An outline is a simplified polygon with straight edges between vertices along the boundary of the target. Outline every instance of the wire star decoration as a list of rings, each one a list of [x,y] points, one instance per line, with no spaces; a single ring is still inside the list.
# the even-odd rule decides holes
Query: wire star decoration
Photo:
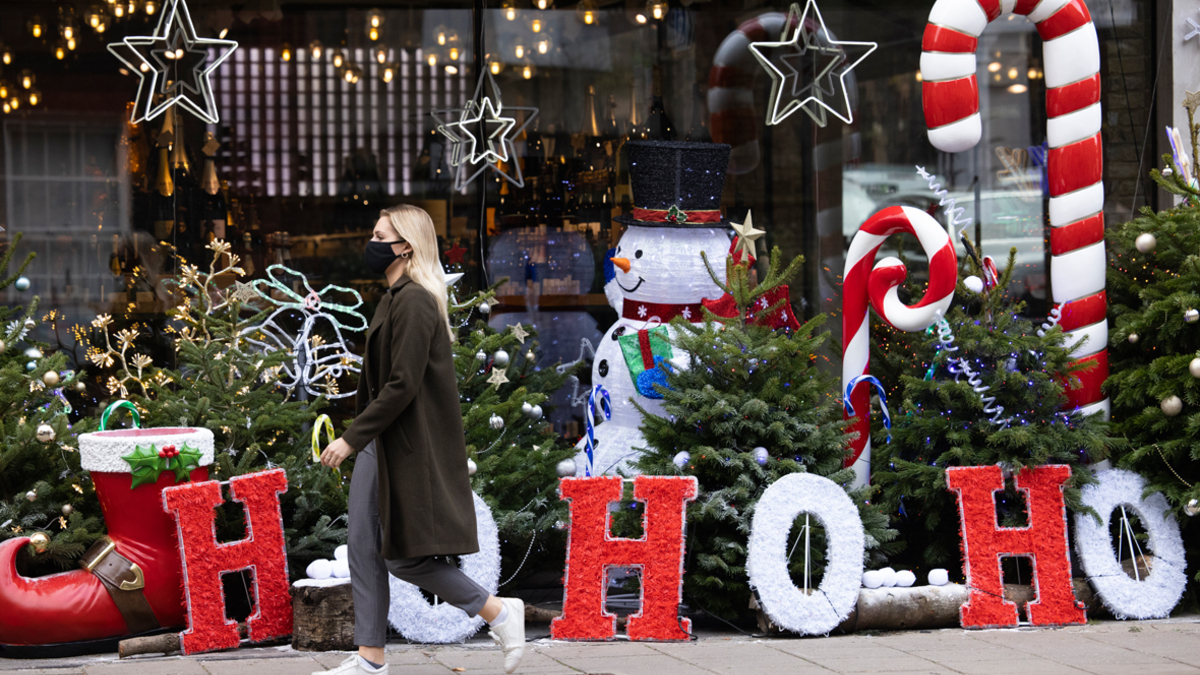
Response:
[[[738,251],[743,251],[753,257],[756,248],[755,241],[760,238],[765,234],[764,230],[754,228],[752,221],[752,213],[748,211],[743,224],[731,223],[731,226],[738,235],[738,240],[737,247],[733,253],[735,256]]]
[[[798,110],[803,110],[821,128],[827,125],[826,111],[849,125],[854,120],[846,79],[852,70],[878,47],[876,42],[837,41],[827,28],[815,0],[808,0],[802,12],[799,4],[792,4],[780,39],[776,41],[752,42],[750,51],[771,77],[772,85],[766,120],[766,125],[776,125]],[[845,48],[866,49],[852,61]],[[811,80],[801,77],[811,74]],[[843,101],[845,114],[840,110]],[[838,107],[831,106],[827,99]]]
[[[460,190],[489,168],[517,187],[524,187],[520,164],[517,158],[512,138],[520,135],[538,114],[538,107],[503,106],[500,90],[489,70],[485,70],[479,78],[473,96],[462,108],[433,110],[430,114],[435,119],[437,131],[450,140],[450,164],[455,167],[455,190]],[[525,112],[523,121],[518,128],[515,118],[501,116],[505,110]],[[484,91],[485,81],[489,83],[493,94],[487,96]],[[511,166],[512,175],[500,167],[501,162]],[[467,164],[471,168],[457,168]]]
[[[108,50],[140,78],[140,82],[131,119],[134,124],[155,119],[176,103],[209,124],[219,123],[219,116],[209,77],[237,48],[237,42],[231,40],[199,38],[184,0],[169,0],[152,36],[130,36],[108,46]],[[218,54],[212,61],[208,59],[210,49],[216,49]]]

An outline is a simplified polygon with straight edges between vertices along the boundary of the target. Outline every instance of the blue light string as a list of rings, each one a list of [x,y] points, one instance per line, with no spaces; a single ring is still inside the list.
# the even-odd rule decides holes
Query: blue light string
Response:
[[[846,387],[843,400],[845,413],[849,416],[855,416],[856,413],[851,403],[851,393],[858,384],[864,382],[875,387],[878,393],[884,425],[888,433],[887,442],[891,442],[891,417],[887,405],[886,390],[876,377],[869,375],[860,375],[850,380]]]
[[[586,444],[587,465],[585,469],[585,476],[591,477],[594,463],[595,438],[594,434],[595,422],[595,413],[598,402],[605,421],[611,418],[611,402],[609,392],[601,385],[595,385],[589,395],[587,408],[585,412]]]

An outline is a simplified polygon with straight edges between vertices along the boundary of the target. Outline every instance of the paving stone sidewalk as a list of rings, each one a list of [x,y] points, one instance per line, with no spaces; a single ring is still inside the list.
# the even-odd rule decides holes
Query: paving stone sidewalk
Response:
[[[965,631],[959,629],[861,634],[823,638],[752,638],[734,633],[704,633],[693,643],[569,643],[540,640],[529,643],[521,671],[533,675],[709,675],[732,674],[829,675],[835,673],[876,673],[996,675],[1090,674],[1097,675],[1151,675],[1200,674],[1200,616],[1153,622],[1099,622],[1072,628]],[[139,657],[118,661],[114,655],[36,661],[0,660],[0,671],[62,675],[304,675],[336,667],[347,654],[297,652],[288,647],[246,649],[192,657]],[[488,639],[477,638],[463,645],[435,646],[394,643],[386,648],[391,675],[491,675],[503,673],[501,656]]]

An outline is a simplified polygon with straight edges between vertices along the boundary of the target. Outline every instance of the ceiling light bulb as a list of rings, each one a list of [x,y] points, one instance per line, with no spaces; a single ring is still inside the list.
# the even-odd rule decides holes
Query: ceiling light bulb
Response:
[[[228,35],[229,29],[230,28],[224,28],[219,32],[218,37],[219,39],[223,39]]]
[[[505,18],[509,21],[515,20],[516,16],[516,9],[513,7],[507,7],[505,10]]]
[[[153,0],[147,0],[144,8],[147,15],[153,15],[157,8]]]
[[[1010,93],[1016,94],[1020,94],[1025,93],[1028,89],[1027,85],[1022,84],[1018,83],[1010,85],[1007,89]]]
[[[37,106],[40,101],[40,93],[36,89],[30,92],[28,99],[31,106]]]
[[[435,67],[437,63],[437,55],[432,53],[427,56],[427,61],[430,67]]]
[[[644,13],[639,13],[635,15],[635,20],[640,24],[644,24],[647,22],[647,18]]]
[[[452,47],[449,51],[449,57],[451,61],[456,61],[459,59],[460,53],[457,47]]]
[[[533,70],[531,66],[525,65],[522,71],[522,75],[524,79],[531,79],[533,74]]]
[[[115,17],[119,18],[123,17],[125,13],[125,9],[123,4],[119,3],[114,5],[113,9],[113,13]]]
[[[532,32],[537,33],[541,31],[543,26],[541,19],[535,19],[531,21],[530,26]]]
[[[1007,74],[1009,79],[1015,80],[1019,74],[1018,68],[1013,67],[1009,69]]]
[[[445,66],[445,71],[447,74],[454,75],[458,73],[458,68],[453,65],[449,64]]]
[[[550,42],[547,38],[539,41],[536,46],[538,53],[544,55],[548,53],[550,46]]]
[[[490,72],[494,75],[498,75],[502,71],[503,65],[498,61],[492,61],[489,66]]]
[[[292,51],[290,46],[288,43],[284,43],[281,48],[280,55],[283,62],[290,62],[292,58]]]
[[[309,46],[309,50],[312,61],[320,61],[323,55],[323,44],[318,40],[313,40]]]
[[[994,73],[998,72],[1002,66],[999,62],[990,62],[987,68],[989,72]]]
[[[25,69],[20,73],[21,80],[20,80],[22,88],[27,90],[31,88],[36,81],[36,76],[32,71]]]
[[[525,54],[525,49],[523,45],[517,44],[514,48],[514,54],[517,59],[522,59]]]
[[[73,38],[67,38],[66,45],[69,50],[75,50],[76,46],[76,40]]]
[[[536,0],[535,4],[536,4],[537,8],[541,10],[545,10],[549,8],[552,4],[551,0]]]

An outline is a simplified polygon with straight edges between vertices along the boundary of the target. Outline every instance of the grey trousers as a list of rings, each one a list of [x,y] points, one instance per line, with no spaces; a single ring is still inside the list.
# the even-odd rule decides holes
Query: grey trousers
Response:
[[[355,644],[359,646],[384,647],[387,634],[387,617],[390,600],[388,573],[438,596],[441,600],[461,609],[471,616],[478,615],[490,594],[457,567],[444,560],[427,557],[385,560],[381,552],[382,535],[379,522],[376,448],[373,441],[357,455],[350,488],[348,523],[348,554],[355,618]]]

